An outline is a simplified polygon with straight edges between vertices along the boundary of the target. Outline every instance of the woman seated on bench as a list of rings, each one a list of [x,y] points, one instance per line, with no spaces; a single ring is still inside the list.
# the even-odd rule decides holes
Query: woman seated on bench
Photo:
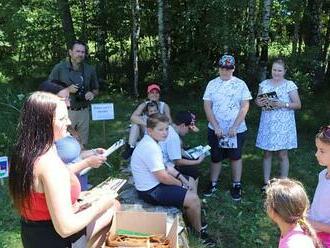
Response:
[[[159,113],[164,114],[169,118],[170,124],[172,121],[169,106],[164,102],[160,100],[160,88],[158,84],[152,83],[147,88],[147,101],[140,104],[132,114],[130,119],[132,123],[130,130],[128,143],[122,156],[126,159],[130,158],[138,140],[145,134],[146,126],[146,122],[145,111],[148,102],[155,101],[158,105],[158,109]]]

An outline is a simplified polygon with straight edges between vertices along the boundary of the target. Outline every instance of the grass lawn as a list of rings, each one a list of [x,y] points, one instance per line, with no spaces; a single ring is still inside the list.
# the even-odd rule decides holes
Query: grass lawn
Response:
[[[279,233],[276,227],[268,220],[263,207],[263,197],[260,191],[262,180],[262,151],[255,148],[255,141],[259,118],[259,111],[252,102],[247,118],[247,122],[249,130],[248,136],[245,146],[243,160],[244,165],[242,182],[243,186],[243,197],[241,203],[234,203],[231,198],[229,192],[231,181],[231,169],[227,161],[224,165],[220,179],[220,186],[214,197],[209,197],[204,205],[209,226],[209,233],[218,240],[219,247],[277,247]],[[314,136],[319,127],[327,123],[330,110],[322,106],[328,106],[325,92],[320,96],[311,96],[302,97],[303,109],[297,113],[298,138],[299,148],[290,152],[290,176],[303,182],[311,199],[317,182],[317,174],[322,168],[318,165],[314,155],[315,149]],[[91,147],[102,146],[106,148],[119,138],[127,137],[128,119],[137,102],[125,96],[104,97],[103,101],[115,102],[115,120],[104,122],[91,122],[91,128],[90,143]],[[9,199],[7,187],[7,179],[0,189],[0,247],[21,247],[19,231],[19,218],[15,213]],[[207,123],[202,107],[201,92],[196,95],[178,95],[171,97],[168,101],[173,113],[180,110],[189,110],[197,113],[197,124],[201,131],[196,134],[188,134],[184,141],[191,146],[207,143],[206,134]],[[118,175],[120,166],[126,166],[127,162],[122,160],[117,152],[108,159],[113,166],[111,172],[107,166],[90,172],[90,182],[95,185],[110,175]],[[13,120],[9,119],[0,123],[0,143],[5,139],[1,136],[7,135],[8,144],[0,146],[0,156],[6,155],[11,138],[14,134],[9,132],[15,132]],[[200,191],[204,190],[208,182],[209,172],[209,157],[201,166],[202,176],[200,180]],[[273,177],[278,174],[278,162],[274,160]],[[201,247],[200,243],[192,238],[190,243],[192,247]],[[1,107],[0,111],[3,113],[9,109]]]

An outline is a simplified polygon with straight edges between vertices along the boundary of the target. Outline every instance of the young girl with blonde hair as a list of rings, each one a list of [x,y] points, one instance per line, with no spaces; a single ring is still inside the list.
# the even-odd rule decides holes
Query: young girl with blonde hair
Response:
[[[267,213],[271,220],[277,224],[281,232],[281,236],[278,248],[298,248],[302,247],[306,248],[323,247],[318,239],[314,230],[306,220],[306,213],[309,206],[309,201],[302,184],[297,181],[289,179],[273,179],[267,187],[266,190],[266,195],[265,206],[267,210]]]

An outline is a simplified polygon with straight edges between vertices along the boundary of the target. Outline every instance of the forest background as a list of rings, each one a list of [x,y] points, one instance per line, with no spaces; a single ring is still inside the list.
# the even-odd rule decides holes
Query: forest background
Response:
[[[88,44],[88,61],[96,67],[101,84],[101,96],[98,101],[108,100],[116,103],[118,121],[109,124],[110,135],[103,142],[108,145],[125,132],[130,113],[145,94],[146,85],[150,82],[159,82],[162,87],[162,97],[175,109],[189,109],[197,112],[202,128],[201,132],[205,132],[206,121],[203,113],[201,97],[208,81],[217,75],[217,62],[220,56],[227,53],[235,55],[237,64],[235,74],[246,81],[254,97],[260,81],[269,76],[271,61],[277,57],[284,57],[288,68],[287,77],[297,83],[304,108],[297,116],[300,150],[292,155],[292,164],[297,163],[304,169],[295,171],[297,178],[312,185],[307,189],[311,196],[314,190],[318,168],[310,169],[310,164],[315,162],[313,158],[313,132],[322,124],[328,124],[330,112],[328,99],[330,67],[329,63],[330,25],[330,1],[326,0],[177,0],[173,1],[159,0],[155,1],[149,0],[0,0],[0,156],[9,154],[15,140],[18,112],[28,92],[35,90],[40,83],[47,78],[52,67],[66,57],[69,42],[74,39],[80,39]],[[276,247],[276,230],[266,219],[262,207],[262,197],[254,192],[261,182],[255,182],[254,173],[261,175],[261,151],[256,151],[252,138],[246,145],[246,164],[259,164],[243,180],[251,186],[245,188],[247,201],[236,207],[220,192],[217,199],[225,202],[220,210],[216,210],[217,201],[211,202],[209,220],[214,234],[218,237],[222,247],[238,247],[243,244],[247,246]],[[0,247],[16,247],[19,242],[19,220],[12,210],[6,187],[0,186],[0,205],[5,207],[0,211]],[[258,111],[252,106],[248,118],[250,137],[255,137],[258,121]],[[187,138],[193,144],[206,143],[202,134],[199,138]],[[100,132],[103,128],[94,123],[91,132]],[[205,163],[205,181],[200,181],[203,188],[207,178],[207,163]],[[117,156],[112,163],[119,165],[123,163]],[[95,138],[91,140],[91,145],[97,145],[101,142]],[[221,219],[224,225],[216,225]],[[93,176],[99,178],[102,172]]]

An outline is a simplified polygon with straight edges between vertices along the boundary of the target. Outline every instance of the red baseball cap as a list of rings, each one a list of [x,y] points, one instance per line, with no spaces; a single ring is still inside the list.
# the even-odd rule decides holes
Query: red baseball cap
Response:
[[[148,85],[147,89],[147,93],[149,93],[153,90],[155,89],[159,92],[160,92],[160,88],[158,84],[151,84],[149,85]]]

